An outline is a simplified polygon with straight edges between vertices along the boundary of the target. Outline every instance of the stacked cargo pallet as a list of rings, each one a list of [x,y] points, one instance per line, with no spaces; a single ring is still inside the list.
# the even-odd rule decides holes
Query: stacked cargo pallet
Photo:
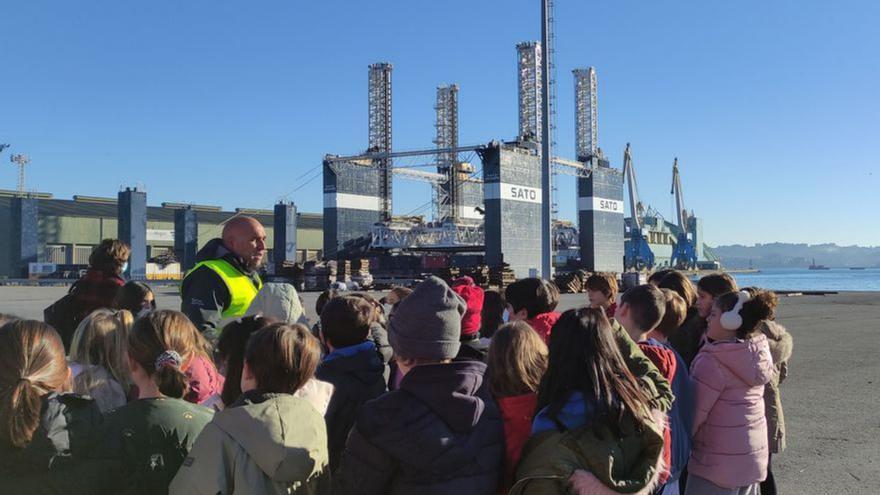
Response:
[[[309,261],[305,263],[304,274],[304,280],[305,290],[312,291],[316,290],[321,291],[326,290],[332,284],[337,281],[337,265],[336,261],[329,261],[325,263],[321,262]]]
[[[484,288],[488,288],[491,280],[489,267],[486,265],[481,265],[464,271],[464,275],[471,277],[476,285]]]
[[[489,275],[490,285],[498,287],[502,289],[516,281],[516,276],[514,271],[510,269],[508,264],[505,263],[500,266],[494,266],[489,268]]]
[[[436,271],[437,276],[443,279],[449,283],[453,280],[461,276],[462,272],[460,268],[456,266],[449,266],[440,269]]]
[[[370,272],[370,261],[367,259],[356,259],[351,263],[352,272],[350,277],[351,281],[358,284],[361,289],[369,289],[373,284],[373,278]]]

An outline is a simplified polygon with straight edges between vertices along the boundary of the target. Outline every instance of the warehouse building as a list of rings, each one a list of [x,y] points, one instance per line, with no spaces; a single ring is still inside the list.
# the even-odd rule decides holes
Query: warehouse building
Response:
[[[118,207],[116,198],[74,196],[72,200],[58,199],[47,193],[33,193],[28,196],[37,200],[37,263],[55,264],[59,271],[76,271],[87,264],[90,252],[102,239],[118,237]],[[197,242],[200,247],[209,240],[220,235],[223,222],[238,213],[256,217],[266,228],[270,267],[272,265],[274,240],[273,231],[274,216],[272,210],[259,210],[237,209],[233,211],[224,211],[218,206],[189,205],[181,203],[164,203],[160,206],[147,206],[147,260],[160,258],[174,251],[174,231],[175,211],[191,206],[197,216]],[[14,200],[17,192],[0,190],[0,231],[6,234],[0,244],[0,278],[18,278],[28,275],[16,255],[15,245],[20,237],[15,216]],[[296,260],[320,259],[322,255],[323,233],[322,214],[297,213],[296,246]]]

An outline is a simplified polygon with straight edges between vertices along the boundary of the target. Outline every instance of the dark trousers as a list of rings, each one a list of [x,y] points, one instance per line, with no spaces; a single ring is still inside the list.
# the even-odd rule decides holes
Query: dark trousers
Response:
[[[761,495],[777,495],[777,489],[775,479],[772,473],[772,454],[768,457],[767,475],[766,479],[760,484],[760,491]]]

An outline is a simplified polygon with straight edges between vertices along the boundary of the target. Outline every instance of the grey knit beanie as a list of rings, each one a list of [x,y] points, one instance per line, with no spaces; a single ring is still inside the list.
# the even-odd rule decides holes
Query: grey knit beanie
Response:
[[[432,276],[417,286],[411,294],[401,301],[391,317],[389,327],[389,341],[395,353],[405,358],[431,360],[451,359],[456,357],[460,348],[461,320],[467,308],[466,304],[442,279]]]

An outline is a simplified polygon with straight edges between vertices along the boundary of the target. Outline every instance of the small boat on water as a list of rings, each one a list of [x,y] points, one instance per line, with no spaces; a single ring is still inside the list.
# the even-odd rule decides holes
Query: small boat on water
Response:
[[[824,265],[817,265],[815,262],[815,258],[814,260],[813,258],[812,263],[809,267],[809,270],[830,270],[830,268]]]
[[[866,267],[851,267],[848,269],[853,270],[866,270]]]

